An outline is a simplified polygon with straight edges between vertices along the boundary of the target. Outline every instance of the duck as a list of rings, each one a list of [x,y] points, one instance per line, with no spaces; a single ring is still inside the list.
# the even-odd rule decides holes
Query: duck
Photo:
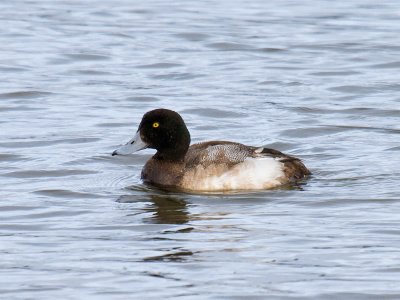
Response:
[[[113,152],[111,156],[120,155],[127,155],[148,148],[155,149],[156,153],[145,163],[141,173],[141,178],[145,184],[167,189],[176,189],[197,192],[212,192],[242,190],[266,190],[297,183],[308,177],[311,173],[299,158],[285,154],[277,150],[263,147],[249,146],[240,143],[228,141],[209,141],[197,143],[190,145],[191,140],[189,130],[180,114],[172,110],[162,108],[149,111],[144,114],[135,135],[130,141]]]

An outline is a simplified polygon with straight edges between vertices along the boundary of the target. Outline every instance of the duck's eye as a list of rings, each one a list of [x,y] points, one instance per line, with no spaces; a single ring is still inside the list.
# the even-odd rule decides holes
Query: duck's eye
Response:
[[[154,128],[158,128],[159,127],[159,123],[158,122],[154,122],[152,126]]]

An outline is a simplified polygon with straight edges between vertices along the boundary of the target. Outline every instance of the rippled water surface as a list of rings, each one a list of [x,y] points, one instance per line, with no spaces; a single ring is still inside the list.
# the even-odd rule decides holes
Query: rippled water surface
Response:
[[[366,299],[400,299],[400,293],[400,34],[400,7],[398,1],[261,1],[114,1],[0,1],[0,129],[0,293],[2,299]],[[161,191],[143,186],[140,180],[140,169],[153,152],[148,150],[126,157],[111,157],[110,152],[132,137],[144,112],[161,107],[177,110],[187,122],[193,140],[226,139],[253,145],[269,146],[302,158],[315,175],[302,188],[245,193],[192,195]]]

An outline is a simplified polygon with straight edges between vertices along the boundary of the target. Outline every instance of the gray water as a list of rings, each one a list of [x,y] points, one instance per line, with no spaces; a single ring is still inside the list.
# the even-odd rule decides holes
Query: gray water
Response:
[[[400,72],[400,6],[398,1],[289,1],[116,1],[9,1],[0,1],[0,253],[0,298],[5,299],[400,299],[400,294]],[[215,139],[231,140],[247,144],[268,146],[301,157],[314,174],[301,188],[243,193],[190,195],[163,191],[144,186],[140,180],[140,169],[153,152],[148,150],[126,157],[111,157],[110,152],[133,136],[144,112],[159,107],[174,109],[186,120],[194,142]]]

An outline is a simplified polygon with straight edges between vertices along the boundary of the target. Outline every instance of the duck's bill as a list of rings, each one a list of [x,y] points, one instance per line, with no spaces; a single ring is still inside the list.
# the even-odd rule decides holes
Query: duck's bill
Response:
[[[148,144],[144,142],[143,141],[140,136],[140,132],[138,131],[134,137],[133,139],[132,139],[126,144],[115,150],[112,154],[112,156],[117,155],[127,155],[138,151],[144,149],[148,147]]]

